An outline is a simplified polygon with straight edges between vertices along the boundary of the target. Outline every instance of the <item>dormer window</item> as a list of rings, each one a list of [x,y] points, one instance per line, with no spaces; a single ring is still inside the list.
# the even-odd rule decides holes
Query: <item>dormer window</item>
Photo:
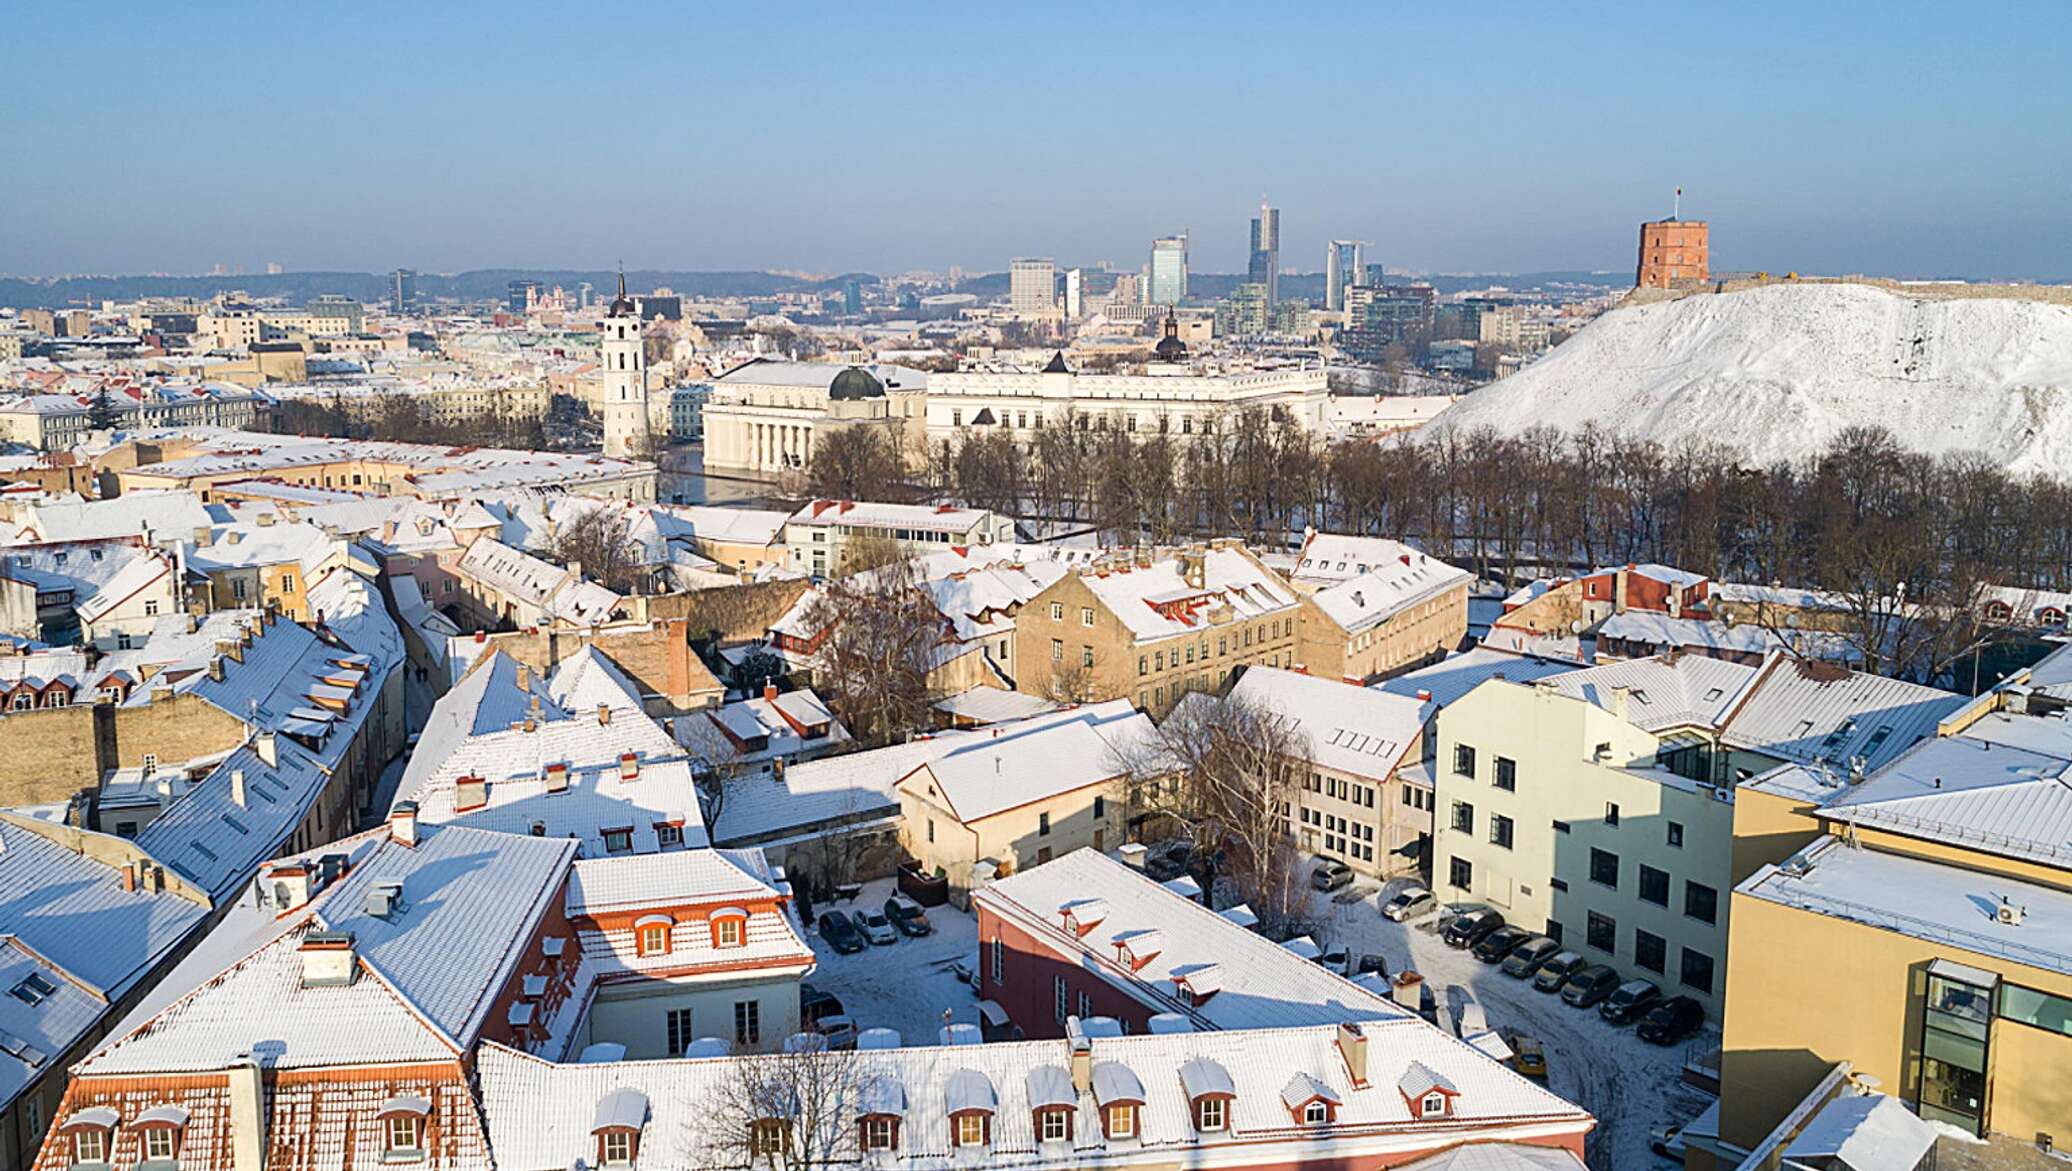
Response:
[[[1072,1137],[1073,1110],[1066,1108],[1046,1108],[1035,1113],[1037,1134],[1041,1142],[1069,1142]]]
[[[1115,1104],[1106,1108],[1103,1115],[1106,1134],[1109,1139],[1123,1139],[1136,1137],[1137,1131],[1137,1115],[1139,1107],[1133,1104]]]
[[[1330,1109],[1327,1103],[1321,1100],[1313,1100],[1306,1105],[1304,1109],[1303,1120],[1305,1124],[1318,1125],[1330,1122]]]
[[[1228,1128],[1228,1100],[1221,1098],[1200,1098],[1194,1104],[1194,1118],[1196,1130],[1202,1133],[1222,1132]]]
[[[600,1160],[603,1166],[618,1167],[630,1166],[634,1161],[635,1137],[633,1132],[621,1130],[604,1133],[600,1140]]]
[[[974,1112],[959,1115],[954,1118],[955,1145],[962,1147],[982,1147],[988,1143],[990,1115]]]
[[[859,1137],[861,1148],[866,1151],[892,1151],[896,1149],[898,1119],[891,1116],[877,1115],[860,1119]]]
[[[189,1111],[177,1105],[165,1104],[148,1109],[138,1116],[132,1126],[140,1135],[144,1165],[170,1165],[176,1163]]]
[[[787,1120],[775,1118],[757,1119],[752,1125],[750,1134],[751,1154],[758,1157],[782,1155],[785,1149],[789,1125]]]
[[[1202,1133],[1227,1131],[1229,1122],[1229,1104],[1234,1097],[1234,1081],[1222,1064],[1207,1058],[1196,1057],[1182,1064],[1179,1071],[1182,1087],[1188,1098],[1196,1130]]]
[[[652,915],[640,919],[635,926],[638,955],[645,956],[667,955],[671,950],[671,939],[673,920],[663,915]]]
[[[597,1160],[602,1167],[631,1167],[637,1158],[641,1131],[648,1114],[648,1099],[638,1091],[627,1087],[610,1091],[599,1101],[594,1118],[592,1132],[597,1141]]]
[[[629,853],[633,847],[631,827],[602,830],[601,837],[607,854]]]
[[[743,946],[745,942],[747,914],[745,908],[729,907],[714,912],[711,917],[712,946],[716,948],[734,948]]]
[[[997,1109],[998,1099],[990,1079],[984,1074],[970,1069],[961,1069],[951,1075],[945,1087],[945,1097],[953,1144],[958,1147],[983,1147],[990,1144],[991,1117]]]
[[[401,1094],[383,1103],[376,1113],[376,1119],[381,1128],[383,1143],[383,1162],[421,1162],[425,1155],[425,1126],[432,1107],[429,1099],[413,1094]]]
[[[1412,1061],[1398,1082],[1398,1088],[1414,1116],[1420,1120],[1446,1118],[1452,1114],[1452,1102],[1459,1092],[1458,1088],[1447,1078],[1420,1062]]]
[[[1442,1093],[1435,1091],[1425,1097],[1421,1105],[1420,1116],[1424,1118],[1428,1118],[1445,1115],[1447,1111],[1447,1097]]]

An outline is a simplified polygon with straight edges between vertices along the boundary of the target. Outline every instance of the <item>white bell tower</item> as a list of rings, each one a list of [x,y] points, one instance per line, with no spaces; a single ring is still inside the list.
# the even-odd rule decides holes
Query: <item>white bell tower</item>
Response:
[[[603,364],[603,451],[606,456],[623,457],[636,450],[644,450],[650,430],[650,410],[639,314],[626,292],[623,269],[618,277],[618,295],[609,308],[605,321],[601,353]]]

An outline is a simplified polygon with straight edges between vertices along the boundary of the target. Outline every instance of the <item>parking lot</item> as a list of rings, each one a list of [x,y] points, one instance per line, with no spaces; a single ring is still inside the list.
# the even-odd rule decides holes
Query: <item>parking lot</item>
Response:
[[[816,954],[819,969],[806,981],[839,997],[859,1028],[885,1027],[898,1030],[906,1044],[936,1044],[946,1008],[960,1022],[976,1023],[977,995],[951,971],[953,963],[972,964],[977,952],[976,918],[947,905],[926,909],[934,934],[918,939],[901,936],[896,943],[870,946],[852,955],[839,955],[814,927],[807,937]],[[892,879],[868,882],[856,900],[815,905],[815,917],[830,910],[846,913],[867,907],[879,911],[896,886]]]
[[[1680,1043],[1663,1048],[1640,1041],[1632,1028],[1607,1024],[1595,1009],[1570,1008],[1559,996],[1535,991],[1529,981],[1503,975],[1496,964],[1484,964],[1465,951],[1450,948],[1439,938],[1436,919],[1411,927],[1386,920],[1378,909],[1401,881],[1379,892],[1368,889],[1357,902],[1339,903],[1328,893],[1316,896],[1316,913],[1322,925],[1314,937],[1327,951],[1342,948],[1356,958],[1364,952],[1385,955],[1391,974],[1406,966],[1422,974],[1443,1003],[1448,986],[1466,986],[1483,1006],[1492,1028],[1538,1038],[1547,1053],[1550,1089],[1596,1113],[1600,1125],[1590,1139],[1588,1164],[1599,1171],[1670,1166],[1647,1149],[1647,1132],[1655,1125],[1686,1122],[1705,1108],[1712,1098],[1679,1080],[1686,1056],[1718,1045],[1716,1026]]]

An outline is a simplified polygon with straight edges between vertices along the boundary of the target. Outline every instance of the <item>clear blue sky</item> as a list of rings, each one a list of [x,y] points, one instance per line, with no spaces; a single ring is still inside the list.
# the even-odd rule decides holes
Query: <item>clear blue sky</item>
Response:
[[[1017,253],[1137,267],[1153,235],[1191,227],[1197,270],[1241,269],[1248,219],[1263,193],[1283,209],[1283,266],[1315,270],[1332,236],[1367,238],[1390,266],[1465,271],[1630,267],[1637,221],[1668,213],[1672,186],[1686,187],[1685,214],[1710,219],[1719,268],[2072,278],[2072,3],[1365,4],[812,5],[661,3],[74,4],[9,0],[0,39],[0,271],[24,274],[252,269],[271,259],[294,269],[628,267],[999,270]]]

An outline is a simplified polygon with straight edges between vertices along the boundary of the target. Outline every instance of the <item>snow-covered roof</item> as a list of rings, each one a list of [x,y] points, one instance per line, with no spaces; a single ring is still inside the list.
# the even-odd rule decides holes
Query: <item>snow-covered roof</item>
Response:
[[[1292,587],[1240,548],[1226,546],[1187,553],[1165,550],[1146,567],[1119,560],[1107,571],[1082,569],[1079,581],[1141,641],[1201,633],[1209,628],[1211,612],[1227,606],[1236,621],[1245,621],[1291,609],[1297,606]],[[1202,564],[1200,585],[1190,584],[1183,570],[1182,557],[1200,557]]]
[[[1701,655],[1653,656],[1573,671],[1547,680],[1560,693],[1612,711],[1616,688],[1627,689],[1627,719],[1635,726],[1654,733],[1690,725],[1716,727],[1760,672],[1758,668]]]
[[[1231,691],[1231,699],[1254,704],[1282,716],[1294,733],[1306,738],[1310,757],[1318,765],[1355,776],[1384,781],[1404,757],[1419,752],[1424,724],[1438,709],[1435,703],[1283,669],[1255,666],[1247,669]],[[1214,702],[1206,696],[1190,693],[1182,705]]]
[[[1978,954],[2072,976],[2072,892],[1998,874],[1870,849],[1854,848],[1831,836],[1808,847],[1781,865],[1765,866],[1738,885],[1735,893],[1817,914],[1850,921]],[[2004,900],[2024,911],[2020,925],[1997,923],[1994,911]]]
[[[1059,705],[1042,697],[985,685],[980,685],[937,701],[934,705],[935,710],[975,724],[986,724],[1035,716],[1057,710]]]
[[[105,500],[44,502],[28,505],[21,520],[20,539],[47,542],[81,541],[117,537],[133,537],[149,531],[154,541],[186,540],[211,527],[211,517],[196,495],[185,491],[136,491]]]
[[[1442,708],[1454,702],[1490,678],[1501,678],[1515,682],[1528,683],[1545,677],[1573,672],[1577,665],[1572,662],[1534,657],[1478,647],[1446,658],[1439,662],[1371,685],[1374,689],[1398,696],[1415,697],[1421,692],[1429,693],[1432,702]]]
[[[1412,563],[1393,562],[1327,586],[1312,596],[1316,606],[1345,632],[1356,633],[1377,626],[1407,609],[1454,589],[1465,589],[1474,575],[1435,559],[1412,555]]]
[[[1586,1164],[1568,1149],[1520,1142],[1467,1142],[1435,1155],[1400,1165],[1399,1171],[1584,1171]]]
[[[915,769],[914,785],[925,772],[958,818],[967,823],[1115,778],[1129,772],[1129,754],[1150,743],[1156,728],[1125,699],[1078,709],[1085,714],[1079,719],[998,725],[985,730],[987,734],[961,743]]]
[[[786,524],[806,526],[839,525],[852,528],[939,531],[963,533],[993,518],[990,510],[942,505],[908,504],[819,498],[808,502],[789,517]]]
[[[577,860],[573,868],[565,900],[566,913],[590,923],[579,931],[583,954],[603,980],[632,973],[687,975],[704,966],[734,971],[746,967],[807,967],[815,959],[785,903],[790,889],[774,876],[760,850],[693,849],[645,855]],[[646,911],[678,911],[663,920],[671,925],[671,946],[666,954],[643,956],[636,939],[640,919],[629,926],[627,916]],[[740,909],[746,919],[740,946],[716,949],[706,915],[728,908]]]
[[[1659,650],[1686,649],[1752,655],[1789,651],[1816,658],[1849,661],[1862,660],[1862,654],[1848,636],[1836,632],[1794,629],[1777,630],[1757,623],[1728,624],[1722,621],[1674,617],[1644,610],[1628,610],[1605,619],[1594,633],[1602,646],[1603,640],[1621,640]]]
[[[637,713],[643,711],[640,688],[593,643],[586,642],[575,653],[556,665],[548,683],[548,694],[559,707],[571,713],[593,714],[600,706]]]
[[[1882,1093],[1844,1094],[1825,1104],[1786,1146],[1781,1158],[1838,1167],[1847,1171],[1879,1171],[1884,1168],[1903,1169],[1917,1168],[1940,1136],[1937,1127],[1909,1110],[1900,1100]]]
[[[2060,866],[2072,864],[2072,759],[1969,736],[1932,737],[1912,747],[1862,783],[1846,787],[1824,806],[1824,813],[1840,820]]]
[[[551,616],[579,626],[595,625],[610,619],[623,600],[619,595],[597,583],[577,578],[573,572],[489,537],[481,537],[471,544],[458,565],[461,573]]]
[[[1139,872],[1096,851],[1083,849],[1002,879],[973,894],[974,903],[1010,920],[1040,943],[1157,1011],[1180,1013],[1203,1029],[1285,1027],[1345,1021],[1388,1021],[1410,1015],[1396,1004],[1169,890]],[[1117,959],[1116,936],[1155,927],[1164,933],[1159,952],[1135,972]],[[1060,908],[1091,897],[1106,901],[1108,914],[1086,935],[1080,938],[1064,927]],[[1174,983],[1211,966],[1220,978],[1220,990],[1199,1005],[1191,1004]]]
[[[730,544],[743,544],[767,547],[781,543],[783,528],[793,513],[783,510],[694,505],[656,506],[655,511],[687,523],[694,539]]]

